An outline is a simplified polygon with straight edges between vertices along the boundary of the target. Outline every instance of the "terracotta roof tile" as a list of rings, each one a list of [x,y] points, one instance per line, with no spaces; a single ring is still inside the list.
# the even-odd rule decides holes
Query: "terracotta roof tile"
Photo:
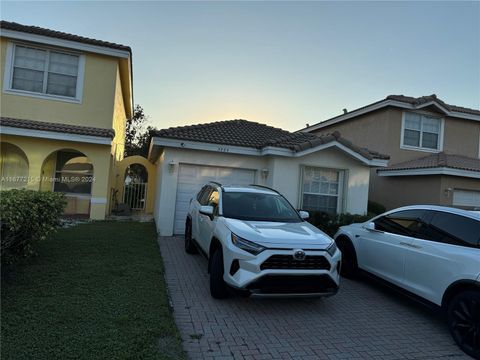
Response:
[[[5,117],[0,117],[0,126],[4,126],[27,129],[43,131],[48,131],[71,134],[95,136],[99,137],[112,138],[116,135],[114,129],[108,129],[91,127],[72,125],[39,121],[20,119]]]
[[[434,94],[420,97],[417,98],[408,96],[400,95],[391,95],[387,96],[386,100],[393,100],[408,103],[414,105],[420,105],[432,101],[436,102],[447,109],[447,110],[464,113],[476,115],[480,115],[480,110],[467,108],[449,104],[446,103],[440,99]]]
[[[358,147],[340,136],[338,132],[331,134],[320,136],[310,133],[298,132],[292,133],[288,131],[255,122],[239,119],[234,120],[222,121],[217,122],[164,129],[152,132],[152,136],[189,141],[204,142],[227,145],[245,147],[251,147],[259,149],[270,147],[285,148],[297,152],[334,141],[337,141],[368,159],[387,159],[390,157],[362,148]]]
[[[110,42],[99,40],[94,39],[81,36],[58,31],[48,29],[35,26],[23,25],[18,23],[5,21],[3,19],[0,23],[0,29],[4,30],[3,29],[21,32],[39,35],[61,39],[66,40],[78,42],[86,44],[99,46],[112,48],[114,49],[127,51],[131,53],[131,48],[127,46]]]
[[[440,153],[431,155],[416,159],[395,164],[378,171],[408,170],[430,168],[450,168],[462,170],[475,171],[480,172],[480,159],[463,156],[460,155],[448,154],[442,152]]]

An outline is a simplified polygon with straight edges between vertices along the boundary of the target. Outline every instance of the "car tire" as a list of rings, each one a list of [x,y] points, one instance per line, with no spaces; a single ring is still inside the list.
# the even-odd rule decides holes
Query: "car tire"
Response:
[[[198,250],[192,238],[192,231],[191,222],[187,220],[185,228],[185,249],[186,253],[191,254],[197,254]]]
[[[355,250],[353,246],[349,240],[344,239],[340,238],[340,239],[336,241],[338,247],[342,253],[341,275],[346,278],[353,279],[357,276],[358,272],[358,266],[356,254]]]
[[[210,259],[211,262],[210,267],[210,292],[212,297],[216,299],[221,299],[226,298],[228,294],[227,290],[227,286],[223,278],[224,272],[224,266],[222,249],[218,248],[213,254]]]
[[[466,353],[476,359],[480,359],[480,290],[469,290],[460,293],[454,297],[449,304],[447,314],[449,330],[458,346]]]

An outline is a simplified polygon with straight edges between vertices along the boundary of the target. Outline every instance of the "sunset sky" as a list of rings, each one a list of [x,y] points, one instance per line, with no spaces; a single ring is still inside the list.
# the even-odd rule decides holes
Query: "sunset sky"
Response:
[[[237,118],[252,120],[292,130],[296,130],[340,114],[343,108],[351,110],[379,100],[390,94],[401,94],[415,96],[435,94],[448,103],[480,109],[480,2],[188,2],[1,2],[1,19],[43,27],[132,46],[133,55],[135,103],[143,106],[153,125],[159,128]]]

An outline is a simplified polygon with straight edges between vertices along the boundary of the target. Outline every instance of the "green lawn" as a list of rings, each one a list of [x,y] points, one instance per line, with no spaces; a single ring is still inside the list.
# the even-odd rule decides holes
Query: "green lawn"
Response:
[[[97,222],[66,229],[62,229],[55,235],[37,245],[38,256],[18,264],[12,272],[2,272],[1,315],[1,359],[96,359],[100,358],[117,359],[178,359],[184,358],[180,338],[169,309],[165,283],[163,277],[163,266],[156,239],[154,223],[120,222]]]

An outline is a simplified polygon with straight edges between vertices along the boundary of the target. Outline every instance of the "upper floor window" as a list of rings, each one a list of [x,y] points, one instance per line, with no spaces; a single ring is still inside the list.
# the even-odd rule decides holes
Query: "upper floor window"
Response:
[[[440,151],[442,146],[442,140],[443,126],[442,119],[421,114],[406,112],[403,117],[401,146],[407,148],[413,148],[430,151]]]
[[[72,100],[80,100],[81,66],[81,55],[59,51],[47,48],[35,47],[13,43],[11,61],[6,78],[10,80],[6,89],[20,93],[50,97],[55,97]]]

